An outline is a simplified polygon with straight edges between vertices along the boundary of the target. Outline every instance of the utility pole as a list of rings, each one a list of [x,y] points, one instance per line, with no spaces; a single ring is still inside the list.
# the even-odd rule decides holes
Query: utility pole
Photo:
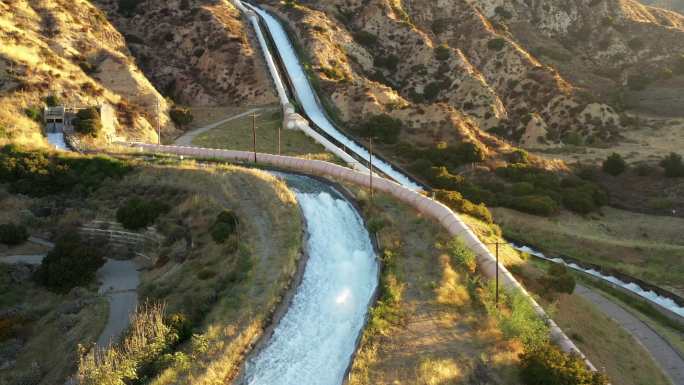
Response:
[[[160,106],[160,102],[159,98],[156,98],[156,112],[157,116],[156,123],[157,121],[158,141],[158,145],[161,145],[161,130],[160,115],[160,111],[161,107]]]
[[[369,139],[370,144],[369,147],[369,168],[370,174],[369,172],[370,178],[370,194],[371,202],[373,199],[374,192],[373,189],[373,162],[372,164],[373,156],[373,140],[372,135]]]
[[[282,124],[278,125],[277,126],[277,151],[278,155],[281,155],[281,134]]]
[[[496,241],[498,242],[486,243],[484,244],[489,245],[495,245],[496,247],[495,251],[496,263],[495,274],[496,275],[495,282],[495,302],[497,307],[498,307],[499,301],[499,245],[503,243]]]
[[[257,115],[255,111],[251,116],[252,118],[252,125],[253,143],[254,163],[257,163],[257,159],[256,140],[256,119],[258,115]]]

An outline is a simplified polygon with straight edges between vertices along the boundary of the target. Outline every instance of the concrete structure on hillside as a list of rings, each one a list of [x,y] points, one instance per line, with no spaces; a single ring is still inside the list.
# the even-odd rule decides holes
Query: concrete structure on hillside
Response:
[[[94,107],[98,109],[102,125],[102,131],[111,142],[110,137],[115,133],[116,119],[116,112],[110,104],[105,103],[95,106],[83,106],[75,107],[61,106],[45,107],[43,114],[46,133],[65,133],[70,134],[74,132],[73,120],[75,119],[78,112],[85,109]]]
[[[47,133],[56,133],[63,132],[66,124],[66,108],[63,106],[55,106],[53,107],[45,107],[43,115],[44,117],[45,129]]]

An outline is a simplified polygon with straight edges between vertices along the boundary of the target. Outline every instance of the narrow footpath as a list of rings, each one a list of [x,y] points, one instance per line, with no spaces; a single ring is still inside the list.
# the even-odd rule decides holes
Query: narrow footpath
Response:
[[[684,358],[679,355],[665,339],[658,334],[645,323],[630,313],[601,294],[583,285],[577,284],[575,293],[597,306],[600,310],[620,325],[642,344],[674,385],[684,385]]]

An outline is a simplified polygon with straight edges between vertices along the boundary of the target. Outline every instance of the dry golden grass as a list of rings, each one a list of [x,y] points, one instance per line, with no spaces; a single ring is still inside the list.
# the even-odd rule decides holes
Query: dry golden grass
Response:
[[[647,352],[635,339],[593,305],[577,295],[562,295],[557,304],[554,319],[559,325],[574,341],[596,367],[605,371],[613,384],[628,385],[670,385],[668,381]]]
[[[346,186],[360,199],[366,218],[380,219],[386,224],[378,233],[379,247],[394,250],[396,257],[396,278],[405,288],[398,307],[402,315],[398,324],[391,327],[385,335],[373,335],[365,333],[354,361],[348,384],[444,384],[476,382],[518,384],[516,364],[520,346],[506,341],[492,320],[474,305],[469,297],[463,272],[450,264],[441,249],[450,238],[444,229],[433,221],[418,214],[411,208],[383,194],[376,194],[372,209],[369,202],[367,192],[352,186]]]
[[[463,279],[461,275],[453,269],[450,263],[450,258],[446,255],[441,255],[439,258],[439,262],[442,267],[442,278],[439,285],[435,290],[437,303],[460,307],[470,302],[470,297],[466,287],[463,284]]]
[[[436,360],[426,359],[420,363],[416,377],[418,385],[444,385],[457,383],[461,378],[461,371],[454,359],[440,359]]]
[[[174,260],[143,274],[144,292],[156,293],[166,299],[170,312],[183,311],[215,293],[218,278],[231,270],[239,253],[246,252],[253,266],[246,280],[230,288],[230,292],[223,291],[204,318],[200,332],[207,340],[209,348],[195,357],[190,366],[174,365],[160,373],[151,383],[156,385],[167,384],[225,384],[236,374],[246,352],[261,333],[271,312],[276,306],[296,269],[301,247],[302,221],[293,193],[281,182],[266,172],[233,166],[220,166],[201,169],[192,162],[184,162],[179,169],[162,167],[149,169],[131,176],[124,184],[182,187],[190,191],[186,199],[172,211],[171,216],[179,215],[191,226],[196,247],[184,262]],[[240,219],[241,250],[236,254],[213,242],[206,232],[218,212],[224,209],[232,209]],[[216,279],[197,279],[201,271],[216,271]],[[182,346],[180,350],[187,351],[190,346]]]

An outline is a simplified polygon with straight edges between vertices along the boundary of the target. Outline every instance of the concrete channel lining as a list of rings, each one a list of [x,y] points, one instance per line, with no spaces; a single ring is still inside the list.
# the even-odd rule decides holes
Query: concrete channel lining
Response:
[[[462,220],[459,216],[446,206],[427,197],[387,179],[374,177],[374,187],[413,207],[424,215],[431,217],[445,227],[450,234],[459,238],[476,254],[479,268],[483,275],[491,279],[496,278],[496,258]],[[334,177],[367,188],[370,184],[370,178],[368,174],[364,174],[345,167],[323,161],[302,159],[294,157],[257,154],[257,159],[263,164],[324,177]],[[499,278],[501,286],[505,288],[518,290],[526,296],[531,303],[535,311],[549,326],[551,339],[565,352],[574,353],[580,356],[593,371],[597,369],[578,348],[546,313],[543,309],[507,269],[499,263]],[[248,152],[240,151],[224,150],[218,153],[211,149],[156,145],[154,144],[130,143],[129,146],[138,147],[153,153],[181,155],[189,155],[201,158],[215,159],[219,158],[233,161],[237,159],[249,161],[253,160]]]

